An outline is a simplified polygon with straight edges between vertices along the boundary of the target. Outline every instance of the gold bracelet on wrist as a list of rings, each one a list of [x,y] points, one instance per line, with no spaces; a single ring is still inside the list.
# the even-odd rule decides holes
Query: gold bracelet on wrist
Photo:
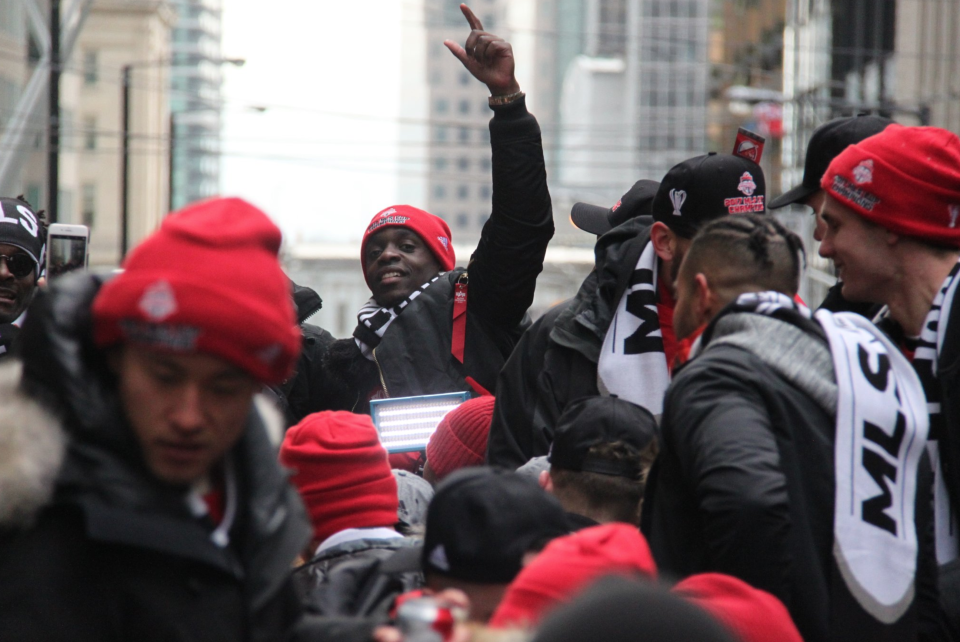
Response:
[[[489,106],[500,106],[509,104],[525,96],[524,91],[519,91],[510,94],[495,96],[490,96],[488,99]]]

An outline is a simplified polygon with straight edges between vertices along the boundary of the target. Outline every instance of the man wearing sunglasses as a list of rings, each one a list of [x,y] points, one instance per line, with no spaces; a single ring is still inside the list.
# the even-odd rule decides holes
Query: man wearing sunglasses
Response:
[[[17,337],[27,309],[34,297],[42,266],[46,236],[46,225],[23,198],[0,198],[0,359],[9,354]]]

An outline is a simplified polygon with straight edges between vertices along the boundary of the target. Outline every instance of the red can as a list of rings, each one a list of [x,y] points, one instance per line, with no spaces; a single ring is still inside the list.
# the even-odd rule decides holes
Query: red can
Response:
[[[403,635],[404,642],[448,642],[452,641],[456,620],[453,608],[432,597],[423,597],[406,601],[398,608],[396,620],[397,626]]]

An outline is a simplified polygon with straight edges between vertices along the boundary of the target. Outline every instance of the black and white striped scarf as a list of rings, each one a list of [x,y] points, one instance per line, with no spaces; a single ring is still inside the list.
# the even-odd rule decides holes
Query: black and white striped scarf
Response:
[[[958,531],[957,516],[951,505],[940,457],[940,440],[947,428],[941,410],[942,394],[937,375],[939,358],[947,332],[947,324],[960,279],[956,278],[960,270],[960,261],[953,268],[939,289],[924,323],[914,352],[913,367],[917,372],[925,393],[930,421],[930,430],[928,449],[934,470],[935,480],[934,496],[936,523],[936,544],[938,563],[943,564],[958,557]],[[887,313],[886,308],[880,315]]]
[[[446,273],[441,272],[421,286],[396,305],[389,307],[381,307],[372,297],[361,308],[358,314],[358,324],[353,334],[355,341],[361,352],[368,360],[373,360],[373,351],[378,345],[390,325],[410,303],[418,297],[425,290]]]

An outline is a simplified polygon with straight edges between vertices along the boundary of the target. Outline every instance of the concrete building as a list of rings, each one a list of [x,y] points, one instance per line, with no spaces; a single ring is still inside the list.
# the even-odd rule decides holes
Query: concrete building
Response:
[[[173,134],[170,210],[178,209],[188,203],[220,193],[220,154],[222,65],[214,61],[221,59],[221,39],[222,5],[221,0],[169,0],[178,17],[171,38],[172,65],[170,69],[170,92],[171,127]]]
[[[175,16],[164,0],[95,0],[90,6],[71,57],[66,59],[60,83],[61,127],[59,165],[58,222],[84,224],[91,228],[90,261],[92,266],[111,266],[119,263],[120,189],[121,70],[124,64],[161,61],[169,59],[169,31]],[[129,247],[133,246],[158,225],[166,208],[167,178],[167,78],[164,64],[145,64],[134,69],[131,96],[131,149]],[[28,27],[24,2],[2,2],[0,8],[0,103],[5,111],[17,103],[40,57]],[[45,98],[31,112],[23,125],[28,133],[13,175],[3,187],[13,195],[22,194],[37,208],[46,208],[47,107]],[[17,124],[0,118],[0,133]],[[42,16],[49,11],[48,2],[35,3]]]
[[[425,133],[426,150],[422,157],[425,178],[423,203],[413,203],[445,219],[458,243],[475,245],[479,238],[480,231],[491,210],[492,187],[488,124],[492,114],[486,103],[489,91],[468,73],[443,45],[445,38],[462,43],[469,29],[457,3],[450,0],[423,0],[421,13],[426,89],[423,99],[427,108],[420,112],[428,127]],[[478,0],[470,5],[487,30],[495,33],[502,24],[503,0]],[[409,151],[401,145],[402,161]]]

